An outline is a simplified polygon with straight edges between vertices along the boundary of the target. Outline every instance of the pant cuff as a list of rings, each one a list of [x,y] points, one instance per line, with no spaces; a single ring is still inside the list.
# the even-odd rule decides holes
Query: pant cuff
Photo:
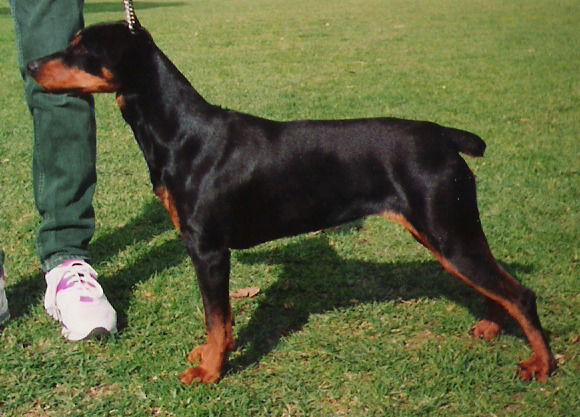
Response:
[[[50,257],[42,262],[42,272],[47,273],[54,268],[58,266],[64,262],[70,260],[81,260],[89,263],[90,259],[83,255],[74,254],[60,254],[54,255]]]

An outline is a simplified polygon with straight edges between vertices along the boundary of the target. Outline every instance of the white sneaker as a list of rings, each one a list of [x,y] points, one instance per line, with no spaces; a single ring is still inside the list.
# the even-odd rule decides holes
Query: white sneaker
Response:
[[[3,267],[0,267],[0,325],[9,319],[10,316],[8,308],[8,303],[5,291],[5,287],[4,272]],[[0,251],[0,256],[3,257],[3,253]]]
[[[69,260],[54,268],[45,275],[47,286],[44,303],[47,313],[56,320],[62,323],[63,327],[61,333],[66,339],[73,341],[84,339],[91,336],[116,333],[116,313],[104,294],[101,286],[97,281],[97,274],[91,266],[82,260]]]

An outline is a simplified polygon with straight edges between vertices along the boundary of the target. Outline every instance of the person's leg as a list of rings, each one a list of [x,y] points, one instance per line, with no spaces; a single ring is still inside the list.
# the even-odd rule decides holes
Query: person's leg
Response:
[[[95,139],[96,133],[92,96],[77,97],[45,94],[24,70],[28,61],[62,50],[75,33],[83,27],[82,7],[84,0],[9,0],[15,24],[19,66],[25,85],[25,95],[33,119],[34,129],[33,172],[34,197],[41,219],[37,237],[37,248],[43,271],[47,272],[64,261],[70,259],[89,260],[88,245],[94,230],[94,213],[92,202],[96,182],[95,159]]]
[[[92,203],[96,182],[96,129],[92,96],[51,95],[43,92],[26,72],[26,65],[30,60],[51,54],[66,47],[73,35],[83,27],[83,0],[9,0],[15,25],[19,67],[25,84],[25,96],[32,116],[34,129],[33,170],[34,198],[41,220],[37,238],[37,248],[47,285],[44,303],[47,313],[63,324],[62,334],[69,340],[78,340],[96,334],[116,332],[116,313],[105,296],[97,280],[97,274],[87,262],[89,256],[88,245],[94,231],[95,222]]]

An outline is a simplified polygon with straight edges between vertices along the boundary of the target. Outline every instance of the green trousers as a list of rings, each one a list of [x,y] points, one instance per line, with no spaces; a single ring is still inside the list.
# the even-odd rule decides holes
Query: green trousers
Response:
[[[32,169],[34,197],[41,220],[37,236],[37,250],[43,270],[47,271],[68,259],[89,259],[88,245],[94,231],[95,222],[92,201],[96,184],[96,129],[92,96],[77,97],[45,94],[25,71],[26,65],[29,61],[55,52],[65,47],[75,33],[84,26],[83,11],[84,0],[9,0],[14,23],[19,68],[24,82],[25,97],[32,117],[34,133],[34,142],[32,154]]]

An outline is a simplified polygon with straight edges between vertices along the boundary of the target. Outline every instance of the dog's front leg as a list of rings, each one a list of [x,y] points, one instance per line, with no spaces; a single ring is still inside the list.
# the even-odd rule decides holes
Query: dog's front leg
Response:
[[[192,349],[186,359],[193,364],[197,364],[196,367],[186,369],[179,377],[181,382],[188,385],[195,381],[203,383],[214,383],[219,380],[223,366],[228,355],[233,349],[232,323],[231,310],[229,299],[229,284],[230,254],[228,250],[217,250],[201,253],[190,248],[190,253],[195,267],[203,301],[205,314],[205,323],[207,335],[207,342]]]

